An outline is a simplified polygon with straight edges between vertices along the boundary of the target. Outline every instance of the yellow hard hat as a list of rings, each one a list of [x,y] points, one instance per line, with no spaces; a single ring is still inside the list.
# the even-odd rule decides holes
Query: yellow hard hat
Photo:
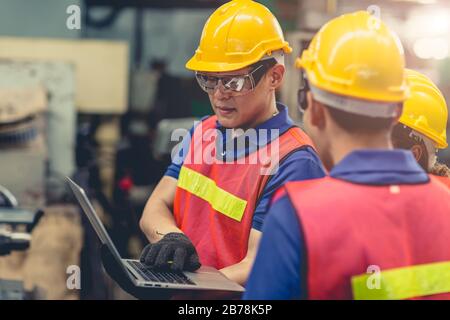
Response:
[[[383,22],[366,11],[359,11],[340,16],[330,21],[323,26],[314,37],[307,50],[303,51],[301,58],[296,59],[296,67],[304,70],[311,85],[325,92],[356,99],[368,100],[368,106],[372,102],[398,103],[404,101],[408,95],[408,87],[405,80],[404,71],[404,55],[403,48],[398,38]]]
[[[194,55],[186,64],[186,68],[196,71],[219,72],[223,72],[237,70],[250,65],[260,60],[265,54],[270,55],[273,51],[282,50],[286,53],[290,53],[292,49],[284,39],[280,25],[274,15],[263,5],[250,0],[235,0],[227,3],[218,8],[209,18],[204,27],[201,37],[199,46]]]
[[[402,114],[399,120],[399,122],[420,133],[434,141],[437,147],[442,149],[448,146],[446,138],[446,131],[448,115],[448,111],[445,99],[441,92],[433,82],[423,74],[413,70],[405,69],[406,75],[410,88],[410,97],[405,101]]]

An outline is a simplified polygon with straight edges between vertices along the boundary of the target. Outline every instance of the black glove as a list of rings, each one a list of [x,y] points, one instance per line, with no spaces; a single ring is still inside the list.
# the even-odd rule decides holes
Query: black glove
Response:
[[[164,289],[160,289],[140,287],[135,286],[132,281],[121,267],[117,261],[112,255],[110,251],[106,245],[102,245],[101,249],[101,253],[102,263],[105,270],[108,274],[124,291],[138,299],[170,299],[173,293],[172,290]]]
[[[157,268],[169,268],[174,271],[180,271],[182,270],[193,271],[197,270],[201,266],[197,252],[194,246],[187,236],[182,233],[168,233],[159,241],[153,244],[148,244],[143,250],[141,254],[140,260],[143,264]]]

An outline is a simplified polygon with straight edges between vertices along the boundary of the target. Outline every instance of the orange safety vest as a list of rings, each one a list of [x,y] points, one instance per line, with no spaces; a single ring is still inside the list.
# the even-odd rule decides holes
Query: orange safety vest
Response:
[[[375,186],[356,184],[329,177],[306,181],[286,183],[285,190],[298,215],[305,241],[307,257],[307,276],[308,298],[316,299],[450,299],[450,191],[432,176],[430,183],[411,185]]]
[[[215,157],[217,136],[216,123],[217,117],[213,116],[202,121],[201,126],[197,126],[191,138],[191,143],[179,175],[174,204],[174,215],[177,226],[188,236],[195,246],[202,264],[220,269],[238,263],[246,256],[253,215],[255,209],[266,185],[271,176],[263,173],[272,172],[278,163],[295,151],[313,145],[308,136],[299,127],[292,127],[263,147],[241,159],[232,163],[223,162]],[[195,161],[200,153],[208,153],[213,155],[213,159],[210,163]],[[262,155],[267,155],[266,162]]]
[[[436,179],[445,185],[449,188],[450,188],[450,177],[434,176]]]

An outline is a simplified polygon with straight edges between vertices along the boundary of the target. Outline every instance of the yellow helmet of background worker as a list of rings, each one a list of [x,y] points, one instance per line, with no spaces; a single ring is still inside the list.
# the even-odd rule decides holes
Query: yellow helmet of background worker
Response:
[[[372,105],[377,106],[382,106],[379,102],[390,104],[399,103],[405,100],[408,95],[408,87],[405,80],[404,69],[404,53],[403,48],[396,34],[391,31],[383,22],[366,11],[359,11],[340,16],[330,21],[323,26],[314,37],[307,50],[303,51],[301,58],[296,59],[296,67],[304,70],[311,85],[326,93],[363,100],[367,100],[367,104],[371,108],[370,102],[378,102]],[[392,116],[386,113],[385,117]],[[360,110],[354,110],[356,114]],[[360,114],[369,113],[364,111]],[[357,108],[357,104],[353,106]]]
[[[263,5],[250,0],[233,0],[219,7],[209,18],[204,27],[201,37],[199,46],[194,55],[187,63],[186,68],[196,71],[217,72],[223,72],[237,70],[250,65],[260,60],[265,54],[270,55],[273,51],[282,50],[286,53],[290,53],[292,50],[288,43],[284,39],[280,25],[274,15]]]
[[[410,97],[405,101],[402,114],[398,121],[434,141],[437,147],[442,149],[448,146],[446,138],[446,131],[448,115],[448,111],[445,98],[435,84],[428,78],[424,75],[414,70],[407,69],[405,70],[410,90]]]

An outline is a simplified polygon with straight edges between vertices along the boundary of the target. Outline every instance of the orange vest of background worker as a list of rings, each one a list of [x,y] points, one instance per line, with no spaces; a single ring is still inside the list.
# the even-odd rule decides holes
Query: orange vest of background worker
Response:
[[[325,173],[320,161],[309,139],[300,128],[294,126],[287,113],[287,107],[275,101],[275,90],[280,87],[284,74],[284,56],[292,50],[284,39],[279,23],[268,9],[255,1],[245,0],[235,0],[227,3],[216,10],[207,20],[202,33],[199,46],[194,55],[186,64],[187,68],[194,71],[198,84],[208,95],[215,115],[204,118],[194,126],[181,144],[181,151],[173,153],[181,157],[172,157],[172,164],[148,200],[140,225],[150,242],[141,253],[141,262],[149,266],[168,267],[174,270],[196,270],[202,264],[217,268],[230,279],[240,284],[245,283],[255,255],[268,205],[275,190],[286,182],[322,177]]]
[[[403,102],[408,98],[408,88],[405,74],[403,49],[398,38],[382,21],[366,12],[360,11],[335,18],[323,26],[296,63],[304,81],[298,96],[304,113],[305,130],[314,142],[319,155],[330,175],[321,179],[286,183],[275,195],[264,226],[263,234],[254,266],[246,287],[245,299],[293,298],[326,299],[450,299],[450,190],[421,168],[409,150],[392,149],[391,132],[401,114]]]
[[[410,89],[410,97],[405,101],[403,111],[398,123],[394,128],[392,135],[393,145],[397,148],[408,149],[412,151],[416,159],[425,171],[437,176],[438,180],[450,187],[450,169],[444,164],[437,162],[437,158],[436,153],[438,149],[444,149],[448,146],[446,134],[448,114],[448,110],[445,99],[443,95],[438,88],[428,77],[414,70],[406,69],[406,74]]]

